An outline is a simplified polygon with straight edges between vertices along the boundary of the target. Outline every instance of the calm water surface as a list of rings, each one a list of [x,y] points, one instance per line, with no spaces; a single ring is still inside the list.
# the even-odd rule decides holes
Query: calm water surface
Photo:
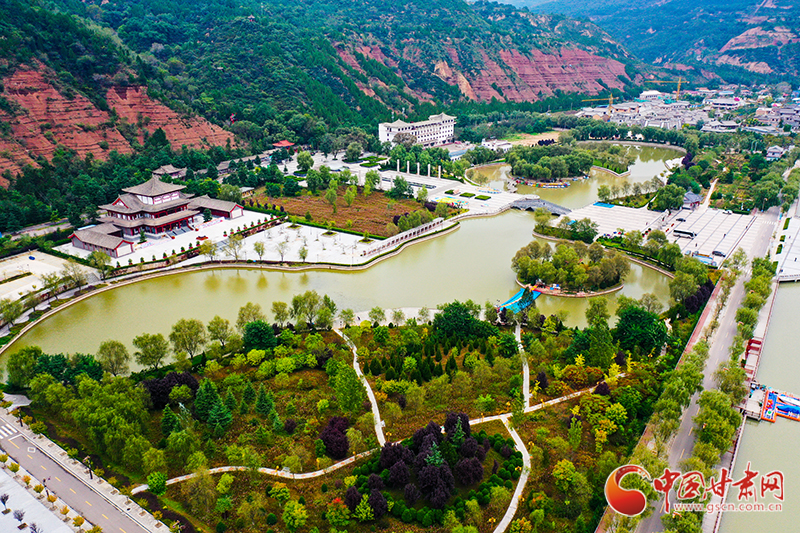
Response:
[[[733,512],[723,515],[721,529],[722,533],[751,533],[755,531],[785,532],[798,531],[800,515],[800,463],[797,459],[797,451],[800,444],[800,423],[779,417],[775,423],[763,422],[748,422],[743,435],[733,477],[740,480],[748,461],[751,461],[751,470],[764,474],[776,470],[784,471],[784,490],[783,512]],[[757,378],[760,383],[800,395],[800,372],[795,365],[797,337],[794,330],[797,326],[797,317],[800,313],[800,284],[781,284],[778,290],[771,320],[764,345]],[[768,495],[764,502],[775,501]],[[733,502],[736,496],[735,492],[728,501]]]
[[[520,186],[517,191],[521,194],[535,194],[544,199],[571,209],[581,208],[597,200],[597,189],[602,185],[611,186],[646,182],[659,175],[667,169],[667,164],[671,167],[679,163],[683,155],[678,151],[666,148],[643,146],[631,146],[623,145],[622,148],[637,158],[630,168],[631,173],[628,177],[620,178],[605,172],[590,171],[591,179],[572,182],[569,188],[557,189],[548,189]],[[503,178],[510,177],[511,166],[507,165],[494,165],[480,168],[475,171],[489,177],[490,186],[502,189],[503,185]]]
[[[303,273],[286,273],[254,269],[228,269],[179,274],[140,282],[103,293],[73,305],[43,322],[18,340],[16,345],[40,345],[45,352],[94,352],[103,340],[116,339],[129,345],[133,337],[144,332],[168,334],[172,324],[180,318],[197,318],[207,323],[215,314],[235,321],[238,309],[248,301],[257,302],[268,312],[273,301],[290,301],[293,295],[312,289],[332,297],[339,307],[363,311],[379,305],[384,308],[434,306],[450,301],[471,299],[479,303],[505,301],[518,290],[509,262],[517,250],[532,239],[533,216],[529,212],[510,211],[496,217],[463,221],[457,232],[409,247],[397,256],[363,271],[353,272],[316,271]],[[665,304],[668,297],[667,278],[651,269],[632,264],[632,268],[621,294],[637,298],[646,292],[656,293]],[[565,309],[569,314],[569,324],[583,325],[586,300],[542,296],[536,301],[543,314]]]
[[[178,318],[197,318],[207,323],[216,314],[234,321],[239,307],[250,301],[259,303],[268,312],[273,301],[290,301],[293,295],[310,290],[331,296],[339,307],[364,311],[378,305],[384,308],[434,306],[453,300],[500,303],[518,291],[509,263],[517,250],[532,239],[533,218],[531,213],[511,211],[496,217],[463,221],[457,232],[406,248],[401,254],[363,271],[353,272],[314,271],[303,273],[286,273],[254,269],[219,270],[179,274],[141,282],[102,293],[70,307],[48,319],[17,340],[15,346],[38,345],[47,353],[95,352],[100,343],[114,338],[130,346],[132,338],[144,332],[167,334]],[[667,278],[650,269],[634,264],[620,294],[637,298],[646,292],[655,293],[666,304],[668,297]],[[630,181],[645,181],[660,173],[678,154],[673,150],[645,147],[624,147],[637,155]],[[542,197],[570,207],[579,207],[596,200],[597,185],[611,179],[605,175],[559,190],[536,190]],[[586,300],[542,296],[536,302],[542,312],[547,314],[562,310],[568,312],[568,324],[583,326]],[[490,175],[490,181],[500,186],[509,166],[495,165],[479,170]]]

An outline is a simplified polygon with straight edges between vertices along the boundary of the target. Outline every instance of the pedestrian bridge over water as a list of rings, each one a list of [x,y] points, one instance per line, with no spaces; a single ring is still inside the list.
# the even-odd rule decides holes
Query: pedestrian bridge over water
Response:
[[[511,207],[514,208],[524,210],[535,210],[539,208],[544,208],[555,215],[566,215],[570,213],[570,209],[542,199],[537,197],[524,197],[512,202]]]

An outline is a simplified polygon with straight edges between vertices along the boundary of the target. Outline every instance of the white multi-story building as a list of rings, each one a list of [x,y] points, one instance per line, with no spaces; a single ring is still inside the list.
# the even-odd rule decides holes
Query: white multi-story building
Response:
[[[397,134],[404,133],[410,134],[415,136],[418,144],[425,146],[432,146],[450,143],[454,140],[454,129],[456,118],[443,113],[438,115],[431,115],[428,120],[419,122],[410,123],[400,120],[389,123],[379,123],[379,139],[381,143],[386,142],[393,143],[394,139]]]

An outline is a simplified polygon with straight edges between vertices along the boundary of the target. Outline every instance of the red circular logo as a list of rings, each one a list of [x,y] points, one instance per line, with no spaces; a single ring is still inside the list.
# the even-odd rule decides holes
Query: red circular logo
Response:
[[[649,473],[642,467],[638,465],[624,465],[614,470],[607,479],[604,490],[607,501],[610,507],[616,512],[623,515],[631,517],[641,514],[647,508],[647,500],[645,494],[641,491],[637,489],[625,489],[620,486],[621,480],[628,474],[637,474],[649,481],[651,480]]]

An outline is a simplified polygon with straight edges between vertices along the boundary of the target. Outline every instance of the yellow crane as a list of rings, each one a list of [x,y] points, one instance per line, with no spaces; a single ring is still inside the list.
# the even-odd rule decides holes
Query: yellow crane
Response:
[[[614,98],[613,93],[606,98],[586,99],[582,100],[583,102],[602,101],[608,101],[609,105],[608,109],[611,113],[613,110],[613,104]]]
[[[681,89],[681,84],[689,81],[681,77],[676,80],[644,80],[648,83],[665,84],[677,84],[676,90],[676,94],[675,99],[679,100]]]

